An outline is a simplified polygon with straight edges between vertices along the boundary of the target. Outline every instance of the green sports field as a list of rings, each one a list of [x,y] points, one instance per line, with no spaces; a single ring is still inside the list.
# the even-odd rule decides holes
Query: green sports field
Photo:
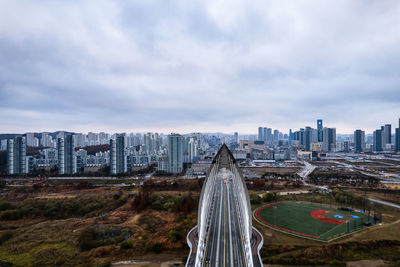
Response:
[[[337,236],[353,232],[354,231],[362,229],[369,216],[361,212],[351,211],[346,211],[314,205],[310,203],[303,203],[288,201],[275,203],[257,209],[255,214],[256,218],[262,223],[276,229],[302,237],[310,238],[325,241],[327,241]],[[372,221],[371,217],[369,221]]]

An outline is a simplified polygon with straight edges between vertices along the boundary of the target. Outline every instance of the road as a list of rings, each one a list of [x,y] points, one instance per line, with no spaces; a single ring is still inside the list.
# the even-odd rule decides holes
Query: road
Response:
[[[303,163],[304,167],[302,169],[299,173],[299,175],[303,180],[309,177],[307,176],[312,173],[316,167],[316,166],[313,165],[306,161],[302,161],[301,163]]]
[[[307,180],[309,175],[316,169],[316,166],[313,165],[306,161],[302,161],[301,163],[303,163],[304,167],[301,169],[299,173],[298,173],[304,186],[306,186],[318,189],[319,190],[330,191],[328,187],[326,186],[320,186],[307,183],[306,180]]]
[[[225,169],[220,169],[214,192],[214,198],[212,216],[207,235],[207,246],[205,252],[205,256],[203,260],[203,266],[245,266],[245,255],[241,239],[236,200],[234,190],[230,178],[232,177],[232,173]]]
[[[374,202],[388,206],[400,209],[400,205],[395,204],[390,202],[380,200],[371,198],[369,198],[367,199],[373,202]]]

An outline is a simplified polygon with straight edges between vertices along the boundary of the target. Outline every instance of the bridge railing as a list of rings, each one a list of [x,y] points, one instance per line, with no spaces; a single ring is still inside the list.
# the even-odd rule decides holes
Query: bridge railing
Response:
[[[211,219],[210,215],[213,207],[212,203],[213,203],[212,199],[214,195],[215,186],[218,172],[219,168],[219,160],[217,159],[216,163],[212,165],[208,175],[204,183],[199,202],[198,223],[198,228],[199,238],[197,251],[196,256],[196,262],[195,266],[201,266],[205,252],[206,246],[206,242],[207,234],[209,230],[209,226]]]
[[[231,161],[231,170],[234,176],[234,179],[232,179],[235,190],[233,190],[236,203],[236,206],[238,210],[237,214],[238,214],[240,224],[245,227],[240,227],[241,241],[243,246],[245,257],[246,266],[253,266],[253,261],[251,247],[252,225],[252,221],[250,203],[248,195],[247,188],[243,179],[236,165]]]

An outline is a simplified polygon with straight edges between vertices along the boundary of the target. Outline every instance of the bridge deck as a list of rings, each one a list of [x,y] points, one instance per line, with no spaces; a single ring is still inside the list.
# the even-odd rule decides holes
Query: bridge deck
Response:
[[[252,261],[254,266],[262,266],[258,253],[263,241],[261,234],[255,228],[251,228],[251,220],[249,224],[247,212],[251,213],[248,208],[242,204],[249,205],[248,198],[243,197],[243,179],[236,168],[235,161],[227,146],[223,146],[214,159],[210,172],[212,175],[207,177],[206,182],[207,187],[203,188],[201,197],[206,197],[204,202],[200,201],[199,211],[207,214],[199,214],[199,228],[195,227],[188,236],[188,243],[191,248],[191,252],[188,259],[186,266],[250,266]],[[198,231],[201,231],[202,238],[200,241]],[[246,197],[247,191],[244,184],[245,195]],[[253,229],[251,238],[249,234]]]
[[[232,185],[229,179],[233,174],[229,171],[222,169],[218,175],[218,179],[214,194],[214,204],[211,222],[208,232],[206,252],[204,259],[203,266],[244,266],[245,264],[244,258],[245,258],[241,239],[239,221],[236,203],[233,190]]]

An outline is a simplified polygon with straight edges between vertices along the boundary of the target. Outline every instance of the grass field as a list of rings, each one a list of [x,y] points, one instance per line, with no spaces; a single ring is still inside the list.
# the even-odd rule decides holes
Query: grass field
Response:
[[[325,241],[327,241],[335,237],[359,230],[363,229],[365,221],[372,221],[372,218],[368,219],[368,215],[361,212],[349,211],[345,211],[332,208],[317,206],[310,203],[305,203],[286,201],[267,205],[258,209],[255,214],[257,219],[262,223],[276,229],[302,237],[310,238]]]

